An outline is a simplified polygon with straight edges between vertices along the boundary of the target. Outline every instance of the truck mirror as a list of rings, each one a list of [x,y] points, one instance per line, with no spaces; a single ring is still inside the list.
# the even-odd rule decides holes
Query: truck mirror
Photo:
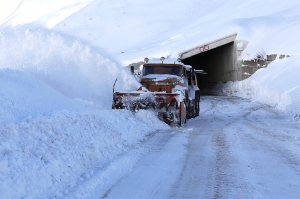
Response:
[[[134,66],[131,66],[130,70],[132,75],[134,74]]]

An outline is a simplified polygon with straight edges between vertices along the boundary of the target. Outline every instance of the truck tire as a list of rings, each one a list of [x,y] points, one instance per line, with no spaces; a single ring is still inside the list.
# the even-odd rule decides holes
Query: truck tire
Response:
[[[186,107],[184,103],[185,102],[180,102],[180,108],[179,106],[180,113],[179,111],[180,119],[178,125],[181,127],[186,123],[187,115]]]
[[[193,99],[194,100],[189,100],[188,104],[188,108],[186,109],[188,109],[187,118],[190,119],[195,117],[196,113],[195,100]]]
[[[200,91],[198,91],[200,90],[196,91],[195,96],[195,117],[199,116],[200,112]]]

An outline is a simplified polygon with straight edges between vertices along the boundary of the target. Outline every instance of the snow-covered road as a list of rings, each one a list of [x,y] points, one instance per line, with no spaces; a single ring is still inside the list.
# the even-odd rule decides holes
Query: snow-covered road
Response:
[[[268,106],[237,97],[219,96],[203,96],[201,103],[201,116],[188,122],[184,127],[154,133],[136,148],[131,150],[142,152],[138,161],[127,174],[123,175],[111,185],[98,187],[95,192],[98,198],[297,198],[300,194],[300,142],[298,138],[300,130],[299,122],[287,119],[285,115]]]

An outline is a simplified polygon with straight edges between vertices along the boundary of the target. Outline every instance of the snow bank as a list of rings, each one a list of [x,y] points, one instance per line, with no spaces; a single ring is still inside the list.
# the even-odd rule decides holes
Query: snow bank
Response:
[[[137,86],[137,82],[128,72],[95,49],[83,44],[78,40],[45,30],[22,27],[12,29],[5,28],[0,31],[0,139],[0,197],[9,199],[22,198],[30,199],[37,198],[62,198],[76,190],[78,186],[105,167],[112,161],[132,147],[138,147],[139,142],[146,139],[146,135],[160,129],[170,129],[168,125],[158,120],[157,116],[152,112],[142,110],[134,114],[126,110],[111,110],[112,87],[116,78],[118,78],[117,88],[130,90]],[[116,169],[130,168],[135,159],[133,158]]]
[[[42,82],[31,76],[23,72],[17,70],[9,69],[0,69],[0,124],[10,122],[18,122],[22,121],[25,117],[35,117],[39,115],[50,115],[55,111],[66,110],[79,111],[95,109],[92,105],[88,103],[81,100],[73,100],[65,96],[46,85]]]
[[[278,59],[267,66],[269,67],[260,69],[250,77],[244,81],[230,82],[224,85],[222,84],[218,85],[215,89],[230,94],[232,94],[252,99],[254,101],[258,101],[288,112],[294,116],[300,114],[300,56],[293,56],[289,58]]]
[[[62,197],[76,189],[76,186],[81,184],[83,180],[86,180],[109,162],[132,147],[137,147],[139,142],[148,134],[158,129],[166,129],[171,128],[159,121],[153,113],[148,111],[141,111],[135,114],[124,110],[96,110],[98,111],[78,112],[70,112],[68,111],[58,112],[49,117],[41,116],[26,119],[20,123],[13,123],[1,125],[0,130],[0,179],[1,183],[0,190],[0,198],[49,198]]]
[[[138,88],[136,80],[118,64],[112,61],[108,58],[99,53],[99,49],[93,49],[87,45],[85,45],[79,41],[69,37],[42,29],[37,29],[22,27],[12,29],[3,29],[0,33],[0,68],[8,68],[23,71],[33,76],[64,95],[71,98],[78,98],[83,100],[90,101],[101,107],[111,107],[112,95],[112,89],[115,79],[118,78],[117,87],[123,90],[130,90]]]

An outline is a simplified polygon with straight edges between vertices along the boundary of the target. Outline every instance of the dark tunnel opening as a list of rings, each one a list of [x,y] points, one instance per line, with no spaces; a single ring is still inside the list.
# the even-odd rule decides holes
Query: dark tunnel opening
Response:
[[[236,57],[235,42],[231,42],[221,46],[195,55],[181,60],[185,64],[190,65],[197,70],[204,70],[207,74],[197,74],[198,85],[202,92],[209,92],[213,86],[220,82],[234,81],[238,79],[238,73],[235,68],[237,59]]]

